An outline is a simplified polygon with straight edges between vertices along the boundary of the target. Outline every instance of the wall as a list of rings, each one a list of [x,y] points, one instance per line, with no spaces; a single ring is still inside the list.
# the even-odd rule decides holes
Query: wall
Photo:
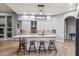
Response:
[[[19,34],[17,33],[18,29],[17,31],[18,27],[17,29],[18,19],[18,15],[14,13],[11,15],[13,16],[13,20],[11,21],[13,21],[12,26],[13,24],[13,36]]]
[[[63,32],[64,28],[64,24],[62,23],[64,23],[63,16],[61,15],[56,15],[58,16],[54,16],[55,22],[56,22],[55,26],[56,28],[56,32],[57,40],[62,41],[64,41],[63,33],[64,31]]]
[[[57,38],[58,40],[63,41],[64,41],[65,31],[64,32],[65,28],[64,30],[65,23],[64,25],[65,21],[65,18],[69,16],[73,16],[76,17],[76,11],[71,11],[73,12],[70,12],[58,15],[54,16],[56,20],[56,29],[57,33],[56,31]]]

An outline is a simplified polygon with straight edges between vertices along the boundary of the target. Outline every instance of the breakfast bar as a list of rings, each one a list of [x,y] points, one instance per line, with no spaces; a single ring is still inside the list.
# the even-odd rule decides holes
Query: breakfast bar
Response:
[[[20,37],[21,39],[24,38],[27,44],[26,43],[27,49],[28,50],[30,45],[30,41],[35,41],[36,49],[38,49],[39,43],[41,41],[45,41],[45,46],[47,50],[48,42],[51,40],[56,40],[56,35],[51,34],[47,35],[49,34],[45,35],[38,34],[38,35],[35,34],[31,35],[17,35],[12,37],[19,40]]]
[[[15,38],[56,38],[56,35],[49,34],[48,36],[48,34],[44,35],[38,34],[34,34],[32,35],[17,35],[12,37]]]

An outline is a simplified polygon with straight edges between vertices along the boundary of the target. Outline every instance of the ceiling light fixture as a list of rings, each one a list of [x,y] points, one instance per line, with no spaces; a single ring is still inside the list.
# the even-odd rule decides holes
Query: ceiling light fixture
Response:
[[[23,14],[27,14],[25,11]]]
[[[70,8],[70,10],[73,10],[73,8]]]
[[[73,3],[68,4],[72,6],[73,6]]]
[[[34,15],[33,11],[31,14]]]
[[[44,15],[44,7],[46,6],[42,5],[37,5],[38,9],[38,15],[35,15],[35,19],[38,20],[46,20],[47,19],[47,15]]]
[[[44,5],[38,5],[38,13],[39,15],[43,15],[44,13]]]

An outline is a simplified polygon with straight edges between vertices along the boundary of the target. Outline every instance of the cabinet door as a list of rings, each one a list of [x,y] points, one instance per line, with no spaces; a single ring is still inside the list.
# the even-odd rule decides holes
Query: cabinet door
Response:
[[[12,37],[12,16],[7,16],[7,29],[6,27],[7,31],[7,37]]]
[[[7,27],[12,27],[12,16],[7,16]]]
[[[5,16],[0,16],[0,38],[4,38],[4,34],[5,22]]]
[[[0,28],[0,38],[4,38],[4,28]]]
[[[12,28],[7,28],[7,37],[12,37]]]
[[[0,16],[0,27],[4,27],[5,25],[5,16]]]
[[[31,29],[31,33],[36,33],[37,32],[37,28],[36,27],[32,27]]]

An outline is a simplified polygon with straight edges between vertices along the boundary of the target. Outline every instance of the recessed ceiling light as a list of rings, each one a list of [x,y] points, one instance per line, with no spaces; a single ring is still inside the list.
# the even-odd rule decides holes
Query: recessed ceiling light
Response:
[[[68,4],[72,6],[74,4],[72,3]]]
[[[27,14],[25,11],[23,14]]]
[[[47,15],[51,15],[49,12]]]
[[[23,15],[23,17],[24,19],[28,17],[27,15]]]
[[[33,15],[35,13],[32,12],[31,14]]]
[[[70,8],[70,10],[73,10],[73,8]]]

